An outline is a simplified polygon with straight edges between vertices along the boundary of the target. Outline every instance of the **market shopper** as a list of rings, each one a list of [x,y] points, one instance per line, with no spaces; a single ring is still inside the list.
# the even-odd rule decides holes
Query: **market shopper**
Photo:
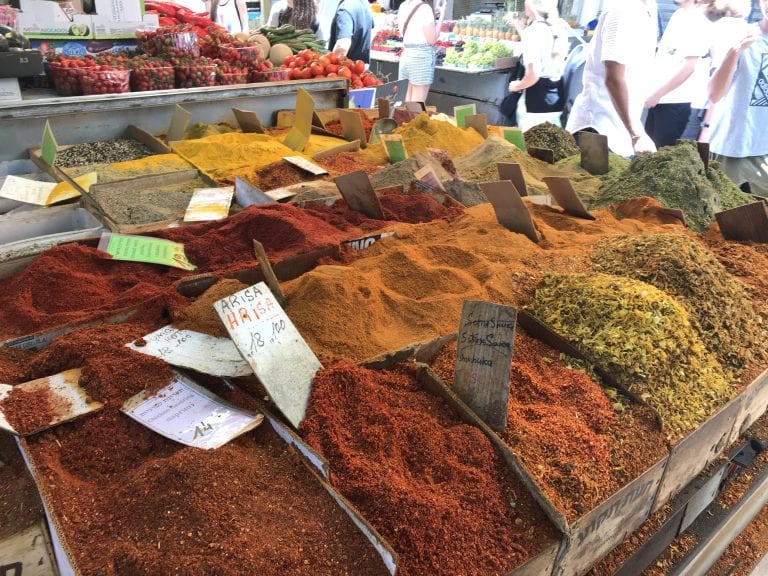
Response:
[[[710,148],[726,173],[735,183],[744,187],[748,186],[750,192],[768,198],[768,0],[758,0],[763,17],[757,28],[753,29],[738,42],[730,48],[710,80],[709,87],[710,100],[719,107],[716,123],[712,127]]]
[[[206,0],[206,8],[210,13],[211,19],[225,28],[231,34],[248,33],[249,29],[247,8],[245,0]]]
[[[403,41],[403,50],[400,57],[398,79],[405,79],[409,81],[405,101],[426,102],[427,95],[434,78],[435,62],[435,52],[434,45],[438,38],[445,11],[445,0],[437,0],[434,10],[430,1],[420,0],[406,0],[400,6],[397,15],[398,24]]]
[[[345,56],[353,60],[362,60],[367,64],[370,60],[370,51],[373,23],[373,18],[369,3],[365,0],[341,0],[338,5],[330,27],[329,49],[341,57]]]
[[[707,58],[710,50],[711,34],[711,21],[704,15],[705,2],[701,0],[674,0],[678,7],[670,19],[660,41],[654,62],[654,88],[644,103],[648,111],[644,129],[657,147],[674,145],[682,136],[687,126],[691,111],[692,103],[697,96],[696,90],[698,86],[696,72],[698,67],[701,72],[700,62]]]
[[[559,15],[556,0],[525,0],[525,13],[532,23],[521,31],[523,61],[525,68],[524,76],[519,80],[512,80],[509,85],[509,92],[525,93],[525,105],[529,121],[521,123],[521,128],[526,129],[528,124],[534,125],[546,120],[559,122],[558,117],[564,106],[564,90],[562,77],[564,72],[569,43],[570,26]],[[540,114],[552,115],[552,118],[541,118]]]
[[[627,156],[657,149],[645,132],[641,119],[648,83],[649,69],[655,53],[657,29],[657,11],[656,0],[623,0],[614,3],[601,15],[594,38],[591,42],[583,76],[584,90],[576,99],[567,124],[567,130],[573,133],[589,129],[607,136],[609,147],[617,154]]]
[[[293,26],[297,30],[303,30],[310,29],[316,32],[318,28],[316,4],[314,0],[287,0],[285,9],[278,15],[278,25],[280,26],[288,24]]]

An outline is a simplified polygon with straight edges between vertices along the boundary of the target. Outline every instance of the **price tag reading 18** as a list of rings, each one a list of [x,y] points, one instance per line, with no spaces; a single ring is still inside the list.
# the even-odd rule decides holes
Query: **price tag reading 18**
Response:
[[[322,366],[263,281],[214,303],[214,307],[241,354],[250,365],[277,405],[290,421],[297,426],[304,417],[314,375]]]

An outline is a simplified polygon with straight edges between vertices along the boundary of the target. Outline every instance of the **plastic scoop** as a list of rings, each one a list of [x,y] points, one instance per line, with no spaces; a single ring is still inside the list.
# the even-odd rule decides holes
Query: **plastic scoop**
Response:
[[[378,120],[373,124],[369,140],[369,144],[378,144],[381,140],[380,136],[383,134],[391,134],[397,127],[397,123],[395,120],[388,118],[383,118]]]

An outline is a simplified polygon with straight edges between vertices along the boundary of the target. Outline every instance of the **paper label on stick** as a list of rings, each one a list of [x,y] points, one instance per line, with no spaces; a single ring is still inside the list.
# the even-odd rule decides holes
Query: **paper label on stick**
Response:
[[[263,415],[245,411],[231,405],[182,375],[175,372],[172,383],[150,396],[143,392],[126,401],[121,411],[150,429],[167,438],[186,445],[203,449],[215,449],[246,432],[258,426],[263,420]]]
[[[328,174],[327,170],[311,162],[300,156],[290,156],[282,158],[286,161],[301,169],[314,175],[323,175]]]
[[[445,190],[437,175],[432,167],[427,165],[415,172],[414,175],[418,180],[427,184],[432,188],[443,191]]]
[[[168,129],[167,138],[168,142],[178,141],[182,140],[189,124],[189,122],[192,114],[183,108],[179,104],[175,105],[170,124]]]
[[[79,197],[80,193],[67,182],[54,183],[31,180],[9,174],[0,190],[0,196],[21,202],[44,206],[69,199]],[[74,179],[86,190],[96,182],[97,175],[95,171]]]
[[[58,145],[51,128],[48,120],[46,120],[41,142],[41,157],[44,162],[50,166],[53,166],[57,153]]]
[[[184,252],[184,245],[167,240],[144,236],[103,233],[99,242],[98,249],[110,255],[113,259],[127,261],[166,265],[187,270],[193,270],[198,268],[188,260]]]
[[[493,207],[499,223],[510,231],[524,234],[532,241],[538,243],[539,239],[529,211],[523,202],[520,195],[513,184],[509,181],[499,181],[501,182],[481,183],[480,187]]]
[[[186,222],[197,222],[223,219],[228,216],[234,192],[234,186],[227,187],[195,189],[184,216],[183,220]]]
[[[236,108],[232,108],[233,112],[240,127],[244,133],[258,133],[263,134],[267,132],[256,112],[243,110]]]
[[[227,338],[217,337],[189,330],[181,330],[169,325],[159,329],[143,337],[141,345],[134,342],[125,345],[137,352],[159,358],[174,366],[191,369],[199,372],[216,376],[235,377],[246,376],[252,374],[250,366],[245,362],[232,341]]]
[[[497,168],[500,180],[508,180],[513,183],[520,196],[528,196],[527,187],[522,169],[520,165],[516,163],[498,163]]]
[[[395,232],[385,232],[383,233],[377,234],[342,242],[342,246],[360,251],[372,245],[383,238],[394,236]]]
[[[466,119],[468,116],[477,115],[476,104],[466,104],[468,105],[454,106],[454,116],[456,121],[456,125],[460,128],[467,128]]]
[[[234,192],[237,203],[244,208],[253,205],[261,205],[274,203],[275,201],[258,188],[242,178],[238,176],[235,179]]]
[[[339,118],[342,126],[343,136],[346,140],[351,141],[358,140],[362,143],[366,143],[367,140],[362,120],[359,113],[347,110],[339,110]]]
[[[590,220],[595,220],[594,216],[590,214],[579,197],[568,178],[560,177],[544,177],[543,180],[547,186],[551,194],[566,213],[582,218]]]
[[[305,148],[309,140],[313,120],[314,102],[310,94],[302,88],[299,88],[297,92],[296,105],[293,126],[283,141],[284,145],[293,150],[300,151]]]
[[[482,113],[480,114],[476,114],[470,115],[465,118],[465,124],[467,128],[472,128],[476,130],[479,134],[485,138],[488,138],[488,133],[487,114]]]
[[[219,315],[236,346],[266,389],[275,403],[292,425],[297,427],[304,418],[315,373],[323,367],[263,281],[214,303],[214,308]]]
[[[405,160],[407,156],[402,136],[398,134],[381,134],[380,137],[385,149],[390,162],[395,163]]]
[[[518,128],[508,128],[502,127],[501,129],[502,137],[507,141],[511,143],[521,150],[526,152],[526,147],[523,132]]]
[[[489,426],[502,432],[506,427],[510,386],[510,371],[513,352],[517,313],[514,308],[485,302],[465,301],[463,306],[459,331],[454,383],[454,390]]]

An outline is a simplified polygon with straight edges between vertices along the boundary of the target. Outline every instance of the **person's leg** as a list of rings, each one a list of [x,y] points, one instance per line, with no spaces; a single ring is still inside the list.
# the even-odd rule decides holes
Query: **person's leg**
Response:
[[[427,97],[431,84],[415,84],[409,83],[408,92],[409,96],[408,101],[417,102],[426,102]]]
[[[411,63],[409,70],[409,101],[420,102],[426,103],[429,90],[434,78],[434,70],[435,64],[434,53],[434,49],[430,46],[425,45],[410,49],[412,54]]]

